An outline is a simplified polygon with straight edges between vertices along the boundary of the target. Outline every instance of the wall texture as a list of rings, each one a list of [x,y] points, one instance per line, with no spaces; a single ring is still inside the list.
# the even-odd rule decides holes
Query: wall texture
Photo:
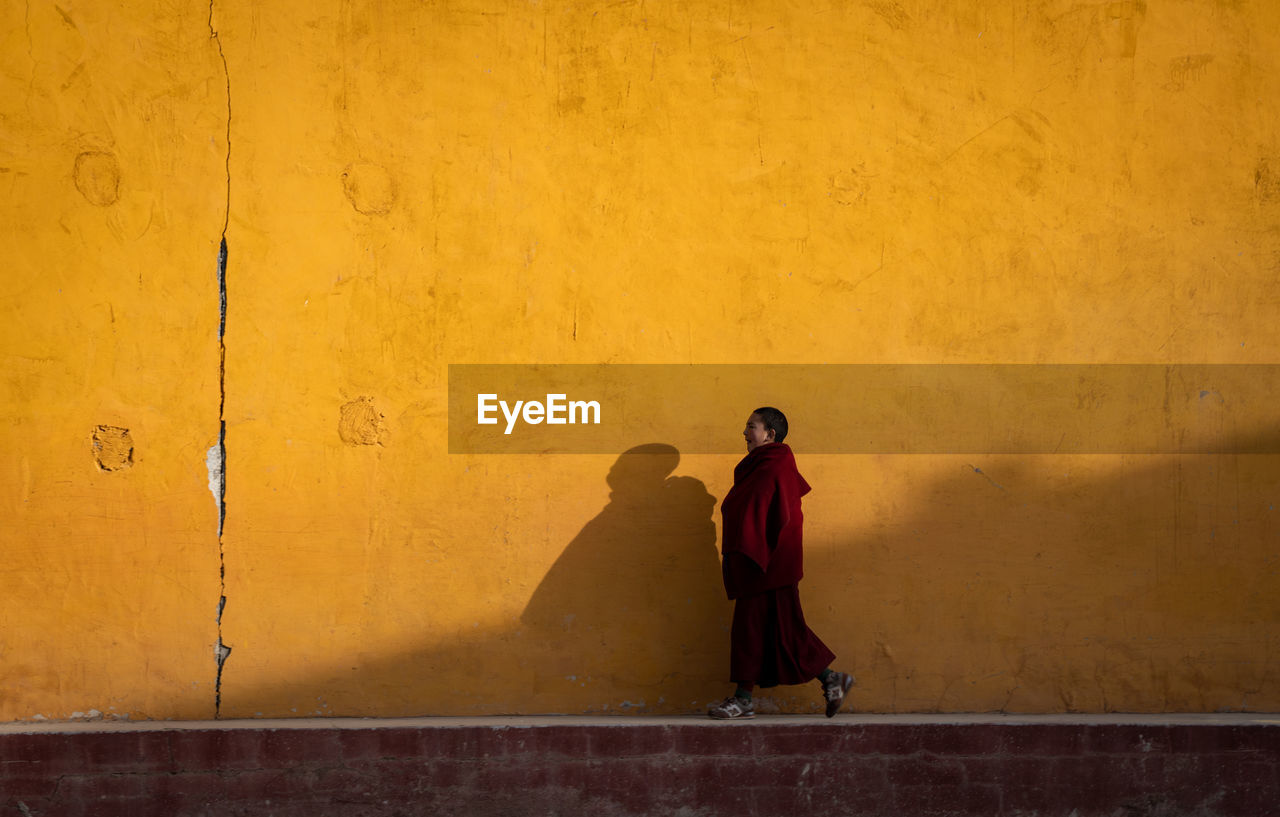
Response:
[[[273,716],[695,711],[726,692],[728,606],[719,587],[713,505],[728,487],[735,456],[449,455],[446,429],[448,363],[1275,363],[1280,331],[1280,7],[1258,0],[1120,2],[877,0],[850,3],[700,2],[39,2],[0,10],[0,224],[7,253],[0,304],[0,539],[0,718]],[[793,440],[809,482],[807,615],[860,681],[852,705],[883,711],[1280,710],[1277,670],[1280,456],[1260,454],[822,456],[798,428]],[[788,711],[815,711],[817,689],[779,689],[771,702]]]

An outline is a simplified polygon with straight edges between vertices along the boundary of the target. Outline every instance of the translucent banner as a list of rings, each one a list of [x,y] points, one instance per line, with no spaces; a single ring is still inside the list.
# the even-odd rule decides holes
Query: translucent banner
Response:
[[[742,429],[753,408],[770,405],[784,411],[791,427],[787,440],[798,452],[824,454],[1280,453],[1280,366],[1269,365],[769,364],[598,364],[511,365],[453,364],[449,366],[449,453],[491,454],[514,453],[616,454],[640,444],[662,441],[687,454],[745,453]]]

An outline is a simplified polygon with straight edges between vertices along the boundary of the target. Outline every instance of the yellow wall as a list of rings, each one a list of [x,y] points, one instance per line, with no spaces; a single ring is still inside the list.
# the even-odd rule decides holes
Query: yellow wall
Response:
[[[33,3],[0,11],[0,185],[5,249],[0,407],[0,719],[63,718],[92,711],[136,717],[695,711],[725,693],[728,605],[719,586],[712,519],[737,457],[686,454],[673,469],[656,457],[447,454],[448,363],[1277,363],[1280,231],[1280,6],[1267,2],[1027,2],[673,3],[367,2]],[[860,678],[855,708],[902,711],[1276,710],[1280,461],[1275,455],[826,455],[797,428],[794,441],[809,482],[806,607],[810,622]],[[221,536],[206,458],[226,420],[226,527]],[[132,460],[118,458],[102,469],[94,458],[96,427],[128,428]],[[217,253],[224,231],[228,247],[225,380],[220,369]],[[799,712],[817,707],[816,689],[781,689],[773,700]],[[217,690],[217,639],[232,648]]]

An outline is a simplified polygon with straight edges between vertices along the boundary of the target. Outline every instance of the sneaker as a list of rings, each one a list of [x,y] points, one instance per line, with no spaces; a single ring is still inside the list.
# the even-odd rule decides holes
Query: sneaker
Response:
[[[750,719],[755,717],[753,702],[749,699],[741,698],[731,695],[719,703],[711,706],[708,710],[709,717],[716,719]]]
[[[849,690],[855,682],[853,675],[833,671],[828,676],[826,681],[823,685],[823,695],[826,701],[826,717],[831,718],[839,711]]]

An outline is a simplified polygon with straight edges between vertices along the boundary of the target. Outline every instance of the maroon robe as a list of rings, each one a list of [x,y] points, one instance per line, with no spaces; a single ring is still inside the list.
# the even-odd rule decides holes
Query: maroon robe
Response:
[[[734,485],[722,503],[723,535],[722,545],[724,581],[728,597],[732,599],[798,583],[803,574],[801,498],[812,489],[799,473],[790,447],[782,443],[770,443],[759,446],[747,454],[734,469]]]
[[[722,573],[727,595],[736,600],[731,636],[731,681],[768,687],[780,684],[800,684],[814,678],[834,660],[834,655],[806,625],[800,604],[797,584],[803,575],[801,498],[812,489],[798,472],[792,450],[783,443],[769,443],[752,450],[734,469],[734,485],[722,504]]]

